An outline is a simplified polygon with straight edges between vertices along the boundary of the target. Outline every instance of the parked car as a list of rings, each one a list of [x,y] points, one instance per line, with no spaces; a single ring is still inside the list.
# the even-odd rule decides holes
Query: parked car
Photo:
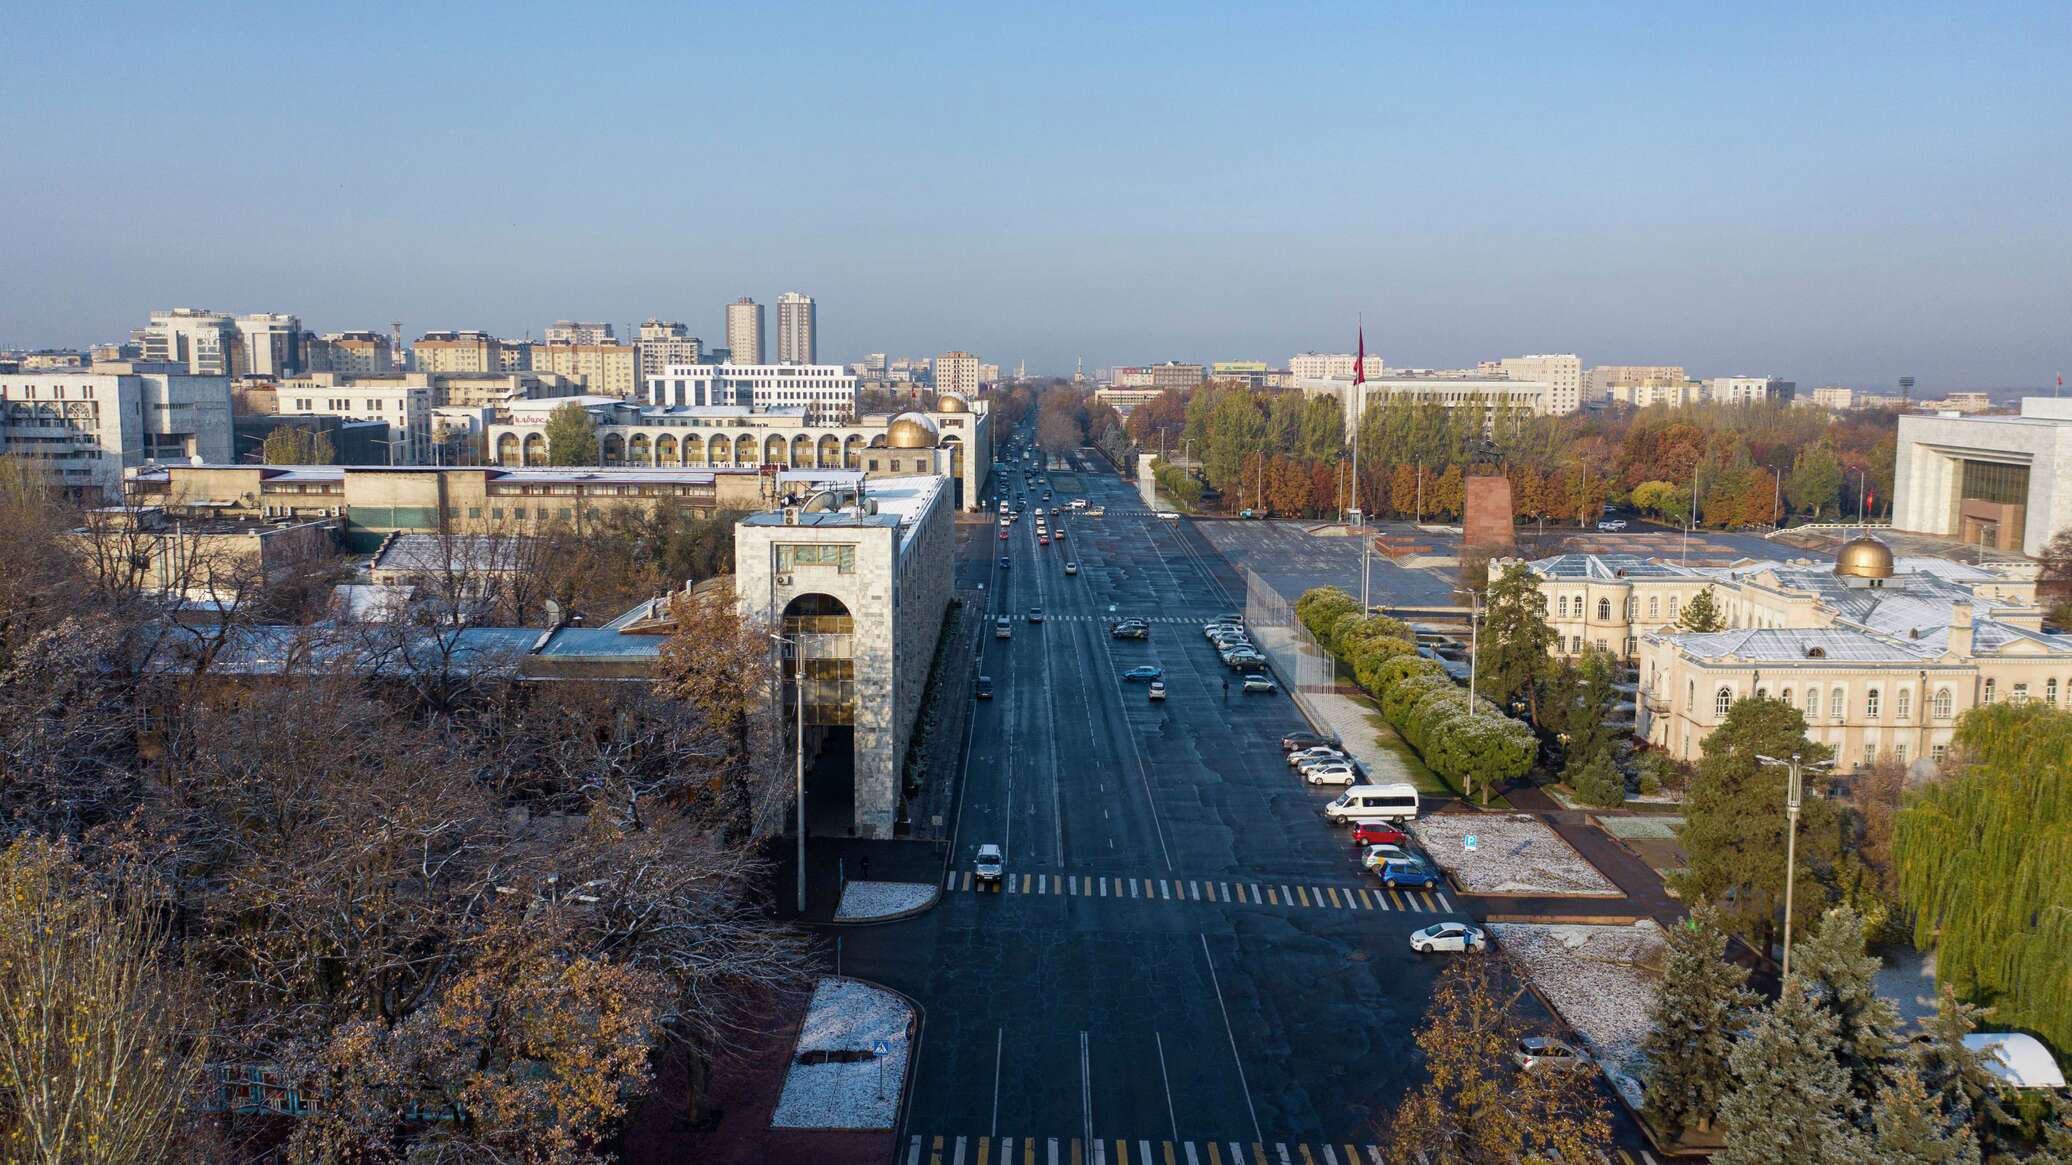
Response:
[[[977,852],[975,863],[975,873],[979,882],[997,886],[1002,878],[1004,861],[1003,853],[999,845],[988,843],[980,846]]]
[[[1628,524],[1624,519],[1608,519],[1597,521],[1596,526],[1597,530],[1606,532],[1621,531],[1627,528]]]
[[[1241,624],[1245,621],[1242,613],[1232,612],[1217,613],[1214,617],[1216,621]]]
[[[1291,768],[1298,768],[1303,764],[1311,761],[1323,759],[1349,759],[1343,751],[1328,745],[1315,745],[1291,751],[1287,754],[1287,762]]]
[[[1385,886],[1392,888],[1400,886],[1422,887],[1437,885],[1438,877],[1433,868],[1421,861],[1414,859],[1391,859],[1376,868],[1375,873]]]
[[[1383,821],[1360,821],[1355,823],[1351,836],[1354,846],[1387,845],[1406,845],[1409,839],[1407,834],[1393,825]]]
[[[1390,860],[1410,860],[1416,857],[1400,844],[1375,844],[1364,847],[1361,854],[1362,867],[1371,870]]]
[[[1105,517],[1105,508],[1100,506],[1093,506],[1086,509],[1087,516],[1096,518]]]
[[[1306,782],[1316,787],[1331,784],[1349,786],[1357,784],[1361,775],[1350,764],[1343,762],[1335,762],[1313,766],[1301,773]]]
[[[1068,576],[1075,576],[1078,572],[1078,563],[1069,560],[1065,565],[1064,570],[1064,574]]]
[[[1525,1070],[1550,1069],[1565,1071],[1594,1069],[1594,1061],[1570,1044],[1552,1037],[1536,1036],[1519,1039],[1514,1054],[1514,1060]]]
[[[980,675],[976,681],[975,695],[977,699],[988,700],[993,698],[994,690],[993,681],[990,676]]]
[[[1245,633],[1245,628],[1240,624],[1217,622],[1211,622],[1203,625],[1204,638],[1212,639],[1220,634],[1232,633],[1241,634]]]
[[[1163,701],[1166,697],[1166,686],[1162,680],[1154,680],[1149,684],[1148,699],[1154,701]]]
[[[1409,938],[1411,950],[1418,953],[1430,953],[1440,951],[1469,951],[1486,949],[1487,937],[1480,928],[1460,922],[1446,922],[1433,925],[1412,933]]]
[[[1255,674],[1246,676],[1242,685],[1242,693],[1247,694],[1261,694],[1272,695],[1277,693],[1277,685],[1272,679],[1262,675]]]
[[[1342,743],[1336,735],[1325,734],[1309,731],[1297,731],[1283,736],[1280,741],[1281,748],[1291,751],[1319,746],[1338,748]]]
[[[1162,668],[1152,665],[1143,665],[1128,670],[1124,673],[1122,678],[1128,681],[1155,681],[1162,680],[1163,672]]]

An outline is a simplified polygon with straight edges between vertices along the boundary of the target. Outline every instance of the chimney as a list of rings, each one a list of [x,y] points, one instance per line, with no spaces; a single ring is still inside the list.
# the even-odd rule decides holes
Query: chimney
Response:
[[[1973,639],[1973,607],[1968,601],[1952,604],[1950,626],[1948,636],[1947,656],[1959,657],[1971,655]]]

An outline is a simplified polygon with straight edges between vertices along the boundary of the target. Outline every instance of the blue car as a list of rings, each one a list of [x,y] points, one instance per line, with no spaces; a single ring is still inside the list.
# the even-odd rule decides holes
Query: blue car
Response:
[[[1395,888],[1400,886],[1425,887],[1438,885],[1438,877],[1432,867],[1417,859],[1392,859],[1381,863],[1374,872],[1386,887]]]
[[[1162,679],[1163,671],[1160,667],[1147,665],[1133,668],[1123,674],[1124,680],[1137,681],[1150,681]]]

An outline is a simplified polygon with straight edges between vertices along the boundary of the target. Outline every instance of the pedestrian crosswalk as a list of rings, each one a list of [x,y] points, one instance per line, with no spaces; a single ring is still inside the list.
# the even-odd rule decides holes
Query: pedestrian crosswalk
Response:
[[[1376,884],[1355,886],[1272,880],[1132,877],[1046,872],[1007,873],[996,883],[978,879],[973,870],[949,871],[944,882],[946,892],[1061,896],[1148,901],[1174,901],[1287,908],[1446,914],[1457,911],[1443,891],[1392,889]]]
[[[1133,619],[1152,624],[1180,625],[1187,624],[1199,627],[1210,620],[1208,614],[1189,616],[1161,615],[1151,616],[1116,614],[1066,614],[1060,613],[1045,616],[1049,621],[1086,621],[1106,624],[1128,619]]]
[[[1350,1165],[1411,1165],[1419,1158],[1371,1143],[1304,1141],[1258,1142],[1211,1140],[1054,1137],[911,1135],[901,1158],[903,1165],[1182,1165]],[[1662,1165],[1649,1151],[1621,1148],[1601,1160],[1618,1165]]]

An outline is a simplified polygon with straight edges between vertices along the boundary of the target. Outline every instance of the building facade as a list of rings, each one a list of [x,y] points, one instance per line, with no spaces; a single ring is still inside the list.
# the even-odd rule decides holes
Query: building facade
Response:
[[[234,457],[228,377],[130,371],[119,365],[104,365],[94,371],[58,370],[0,375],[0,451],[45,468],[67,494],[88,501],[120,498],[124,471],[150,462],[229,461]]]
[[[1356,353],[1330,353],[1302,352],[1289,357],[1288,375],[1297,381],[1304,380],[1353,379]],[[1383,374],[1386,365],[1379,354],[1367,353],[1364,365],[1367,380],[1376,379]]]
[[[727,405],[763,409],[798,406],[820,421],[833,421],[854,415],[857,378],[840,365],[749,365],[729,363],[674,366],[647,380],[641,397],[650,405],[662,407]]]
[[[1466,408],[1482,409],[1491,423],[1499,409],[1515,409],[1543,415],[1548,411],[1549,387],[1543,383],[1518,381],[1505,377],[1486,377],[1464,372],[1417,373],[1398,371],[1354,385],[1349,376],[1320,380],[1297,380],[1296,385],[1307,397],[1330,396],[1341,401],[1347,434],[1354,433],[1366,406],[1394,399],[1432,402],[1449,409]]]
[[[615,345],[617,341],[612,323],[559,320],[545,329],[543,339],[549,344],[594,345]]]
[[[1728,404],[1791,404],[1796,393],[1796,383],[1769,376],[1760,377],[1730,376],[1705,379],[1705,398],[1713,403]]]
[[[400,365],[391,339],[387,334],[371,331],[348,331],[329,333],[308,340],[306,354],[306,370],[313,372],[335,372],[353,374],[381,374],[397,371]]]
[[[1584,389],[1585,400],[1596,402],[1611,399],[1613,387],[1623,385],[1658,384],[1681,384],[1690,380],[1684,366],[1662,365],[1599,365],[1591,368],[1585,378]]]
[[[229,315],[201,309],[176,308],[150,313],[149,321],[141,336],[141,357],[143,362],[176,365],[192,376],[236,376],[239,340],[236,322]]]
[[[479,373],[530,369],[530,345],[521,342],[501,340],[479,330],[427,331],[412,345],[411,366],[415,371]]]
[[[974,398],[981,388],[980,363],[975,355],[962,351],[948,351],[937,356],[932,364],[933,386],[938,393],[954,393],[967,398]]]
[[[674,365],[698,363],[704,357],[703,340],[690,334],[687,326],[681,323],[650,318],[641,325],[637,344],[639,371],[642,378],[661,374],[666,368]]]
[[[1580,358],[1574,354],[1541,354],[1505,358],[1481,364],[1477,370],[1486,375],[1500,375],[1515,380],[1547,384],[1547,412],[1554,415],[1565,415],[1578,411],[1582,402],[1582,372]]]
[[[1704,384],[1692,381],[1650,380],[1649,381],[1616,383],[1609,387],[1603,400],[1608,403],[1643,408],[1659,405],[1676,408],[1700,403],[1704,398]]]
[[[812,832],[892,837],[905,817],[904,766],[953,585],[954,545],[948,482],[933,476],[894,477],[865,483],[852,473],[783,474],[791,504],[746,518],[735,527],[735,598],[745,615],[765,623],[789,641],[781,655],[788,710],[802,705],[806,756],[819,759],[846,749],[851,763],[830,765],[835,772],[853,771],[847,819],[807,823]],[[809,781],[809,803],[821,806],[844,798],[814,793],[819,765]]]
[[[433,385],[434,377],[425,373],[392,374],[380,377],[362,377],[333,373],[313,373],[278,382],[274,412],[284,416],[329,415],[356,421],[379,421],[388,425],[389,433],[381,440],[388,452],[389,464],[405,467],[429,463],[432,449],[431,421],[433,408],[438,402]]]
[[[796,292],[785,292],[777,298],[777,362],[781,364],[813,364],[817,362],[816,311],[814,300],[809,296]]]
[[[1898,425],[1892,524],[1899,529],[1959,538],[1966,543],[2038,556],[2056,532],[2072,527],[2072,399],[2023,398],[2018,415],[1901,414]]]
[[[562,343],[531,344],[530,370],[537,372],[549,372],[575,380],[585,392],[631,398],[638,394],[641,384],[636,347],[614,343],[590,344]]]
[[[744,296],[725,306],[725,333],[731,359],[749,365],[762,365],[765,361],[763,308],[750,297]]]

